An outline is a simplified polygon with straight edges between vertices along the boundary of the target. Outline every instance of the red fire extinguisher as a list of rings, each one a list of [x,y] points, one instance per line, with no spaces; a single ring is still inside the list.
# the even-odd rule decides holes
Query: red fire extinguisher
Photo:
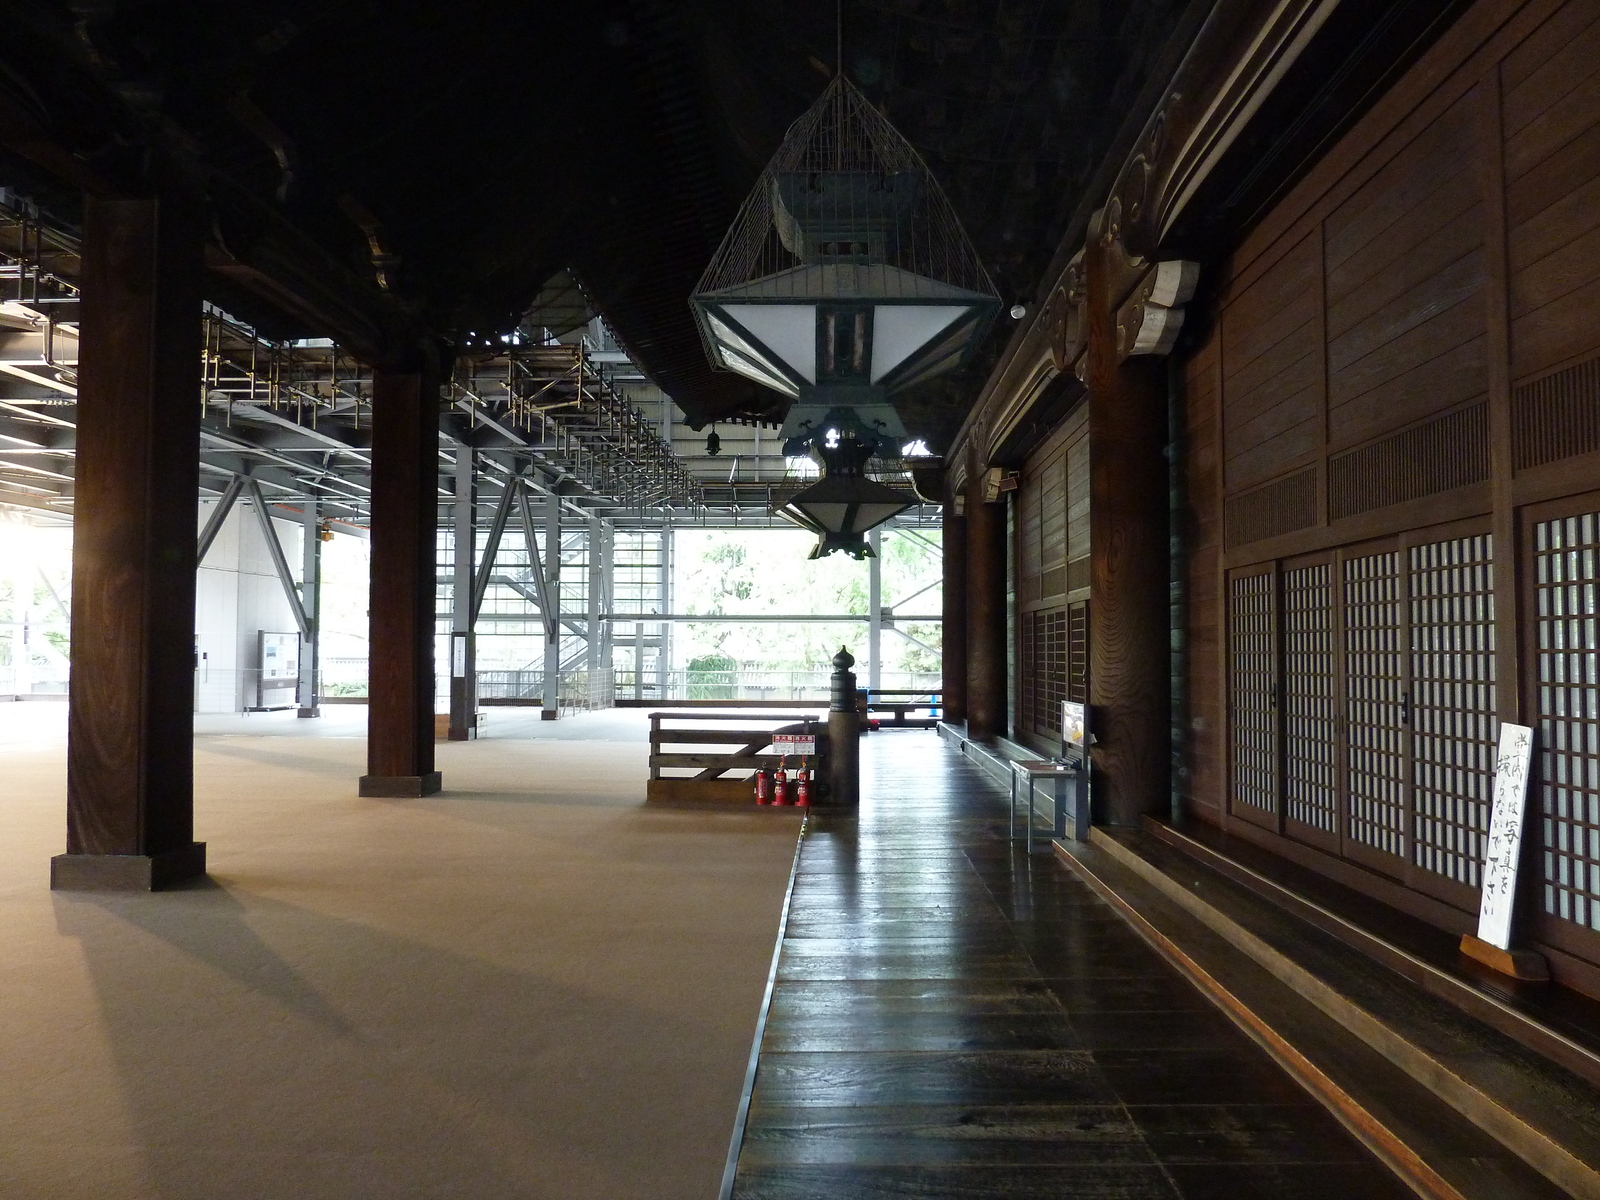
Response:
[[[810,807],[810,773],[806,759],[802,758],[800,768],[795,786],[795,805],[801,807]]]
[[[760,768],[754,776],[755,784],[755,797],[757,805],[769,805],[772,801],[772,775],[766,768]]]
[[[773,804],[779,806],[789,805],[791,801],[786,771],[787,757],[783,756],[780,760],[774,783]]]

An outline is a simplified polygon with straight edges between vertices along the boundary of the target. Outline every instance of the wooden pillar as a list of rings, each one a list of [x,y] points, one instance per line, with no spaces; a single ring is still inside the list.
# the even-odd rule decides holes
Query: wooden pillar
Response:
[[[985,503],[985,474],[981,460],[975,456],[969,472],[966,507],[967,547],[968,683],[967,698],[967,726],[970,737],[987,741],[1007,733],[1006,572],[1006,511],[1003,502]]]
[[[1089,428],[1091,469],[1091,568],[1090,699],[1093,710],[1096,821],[1116,825],[1137,825],[1145,814],[1163,814],[1168,808],[1170,771],[1168,581],[1168,481],[1164,450],[1167,434],[1167,362],[1157,356],[1136,356],[1119,363],[1115,309],[1124,297],[1114,294],[1118,248],[1094,238],[1087,251]]]
[[[442,777],[434,768],[434,679],[435,565],[439,467],[438,368],[431,364],[410,370],[381,368],[374,372],[368,730],[368,773],[360,778],[361,796],[416,797],[440,791]]]
[[[967,532],[963,498],[960,512],[954,495],[946,494],[943,510],[942,553],[943,584],[942,593],[942,661],[943,719],[954,724],[966,721],[968,713],[967,696]]]
[[[194,627],[199,437],[203,219],[198,204],[163,194],[154,198],[86,200],[84,220],[71,636],[72,640],[67,789],[67,853],[52,860],[52,887],[148,890],[205,873],[205,846],[193,840],[193,725]]]

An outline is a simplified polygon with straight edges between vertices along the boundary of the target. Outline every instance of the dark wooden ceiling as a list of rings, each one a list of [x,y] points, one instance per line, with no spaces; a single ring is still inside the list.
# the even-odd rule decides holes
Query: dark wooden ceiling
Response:
[[[390,288],[426,326],[455,341],[512,329],[549,276],[570,267],[639,361],[695,421],[773,413],[774,395],[707,366],[686,302],[690,290],[785,127],[811,103],[835,68],[837,0],[252,0],[251,4],[164,0],[0,0],[0,117],[20,109],[85,162],[136,157],[142,130],[159,127],[189,145],[212,177],[219,231],[249,224],[238,197],[275,210],[351,271],[374,280],[376,252]],[[1178,0],[843,0],[843,66],[920,150],[941,179],[1006,300],[1031,300],[1080,200],[1188,4]],[[911,400],[913,426],[937,445],[958,423],[987,368],[986,363]],[[76,194],[37,163],[0,157],[0,186],[11,181],[70,214]],[[245,317],[284,333],[317,333],[224,292]]]

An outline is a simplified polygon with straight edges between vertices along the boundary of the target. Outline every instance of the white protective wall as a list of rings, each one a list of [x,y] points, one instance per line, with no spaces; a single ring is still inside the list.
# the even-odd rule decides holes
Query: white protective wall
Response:
[[[277,575],[256,514],[248,499],[240,499],[232,509],[197,572],[196,611],[197,666],[194,704],[198,712],[239,712],[256,704],[259,669],[258,632],[294,633],[297,626]],[[274,516],[274,525],[295,582],[300,582],[302,526],[295,518]],[[197,530],[203,530],[217,502],[204,500],[199,507]],[[292,699],[292,692],[283,691],[283,699]]]

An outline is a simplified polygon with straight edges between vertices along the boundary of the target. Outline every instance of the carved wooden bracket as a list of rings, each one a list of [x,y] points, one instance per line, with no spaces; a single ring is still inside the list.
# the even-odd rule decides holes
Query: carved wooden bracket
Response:
[[[1193,295],[1199,276],[1199,264],[1182,260],[1160,262],[1150,271],[1117,313],[1117,350],[1119,363],[1134,355],[1164,355],[1170,352],[1183,325],[1185,311],[1183,306]]]
[[[1006,492],[1017,490],[1019,483],[1018,473],[1000,468],[989,468],[984,474],[984,499],[986,503],[997,503]]]

